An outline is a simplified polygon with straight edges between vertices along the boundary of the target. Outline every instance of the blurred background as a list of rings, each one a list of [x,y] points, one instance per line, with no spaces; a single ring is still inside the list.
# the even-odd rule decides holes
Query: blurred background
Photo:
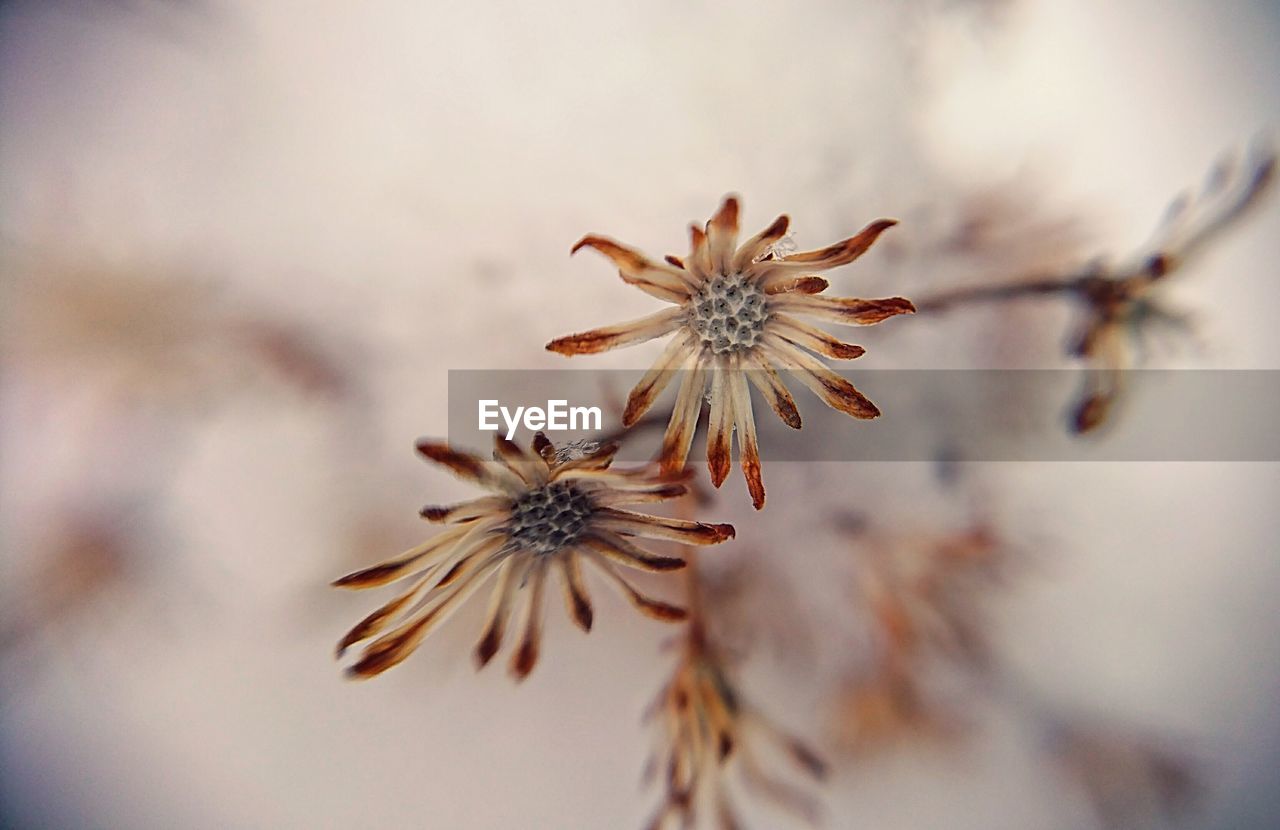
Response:
[[[620,283],[604,261],[567,252],[584,232],[604,232],[653,255],[684,252],[686,222],[706,219],[726,192],[742,194],[748,234],[786,211],[801,249],[821,247],[884,215],[901,221],[861,262],[829,274],[835,296],[921,296],[955,287],[1059,273],[1144,251],[1172,200],[1243,176],[1280,121],[1280,9],[1268,1],[938,0],[730,4],[305,2],[229,0],[42,1],[0,4],[0,819],[4,827],[268,827],[641,828],[662,795],[639,784],[648,744],[640,713],[671,672],[667,629],[602,596],[594,632],[584,638],[552,607],[542,663],[523,685],[470,663],[484,603],[472,601],[400,668],[367,683],[348,682],[331,656],[336,639],[380,599],[331,590],[329,580],[414,545],[428,534],[416,511],[472,492],[413,456],[415,437],[445,434],[448,369],[563,369],[548,339],[652,312],[654,301]],[[755,515],[736,473],[699,515],[737,524],[738,540],[702,556],[710,603],[744,697],[825,755],[831,772],[814,791],[828,828],[1274,827],[1280,814],[1280,637],[1273,590],[1280,582],[1280,471],[1275,463],[954,463],[941,431],[937,463],[769,464],[769,508]],[[1147,366],[1276,370],[1280,207],[1268,198],[1169,279],[1169,303],[1190,321],[1141,356]],[[1069,367],[1070,298],[1052,297],[916,315],[855,333],[868,352],[852,369]],[[746,785],[733,798],[746,827],[805,826]],[[645,368],[662,347],[656,343],[580,360],[585,368]],[[889,616],[925,633],[896,640]],[[802,412],[822,405],[797,391]]]

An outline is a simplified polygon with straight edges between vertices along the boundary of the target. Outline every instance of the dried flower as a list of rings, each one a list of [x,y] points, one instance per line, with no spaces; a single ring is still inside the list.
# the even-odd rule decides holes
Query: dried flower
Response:
[[[492,575],[498,574],[484,630],[474,655],[482,668],[499,650],[517,593],[528,587],[519,644],[512,657],[511,672],[521,680],[534,668],[539,654],[542,609],[547,573],[554,566],[560,573],[569,614],[585,632],[592,628],[593,608],[583,580],[582,561],[591,562],[641,612],[660,621],[684,620],[685,610],[643,595],[618,572],[616,565],[653,573],[684,568],[684,559],[655,555],[629,541],[636,536],[705,546],[733,538],[733,526],[671,519],[619,509],[619,505],[667,500],[684,494],[685,486],[647,470],[610,470],[617,443],[566,461],[541,432],[533,439],[531,454],[498,435],[492,463],[437,442],[420,439],[416,448],[424,457],[495,493],[456,505],[423,507],[423,518],[450,526],[444,532],[392,559],[348,575],[332,583],[338,587],[364,589],[414,577],[408,589],[357,624],[339,643],[338,654],[398,623],[395,628],[367,645],[349,675],[362,678],[374,676],[401,662],[417,648],[425,636]]]
[[[862,754],[910,738],[950,739],[958,730],[955,718],[933,699],[925,680],[938,657],[973,674],[991,674],[992,664],[983,599],[1004,574],[1008,550],[988,526],[980,524],[961,532],[937,536],[881,535],[860,528],[865,556],[860,557],[857,589],[859,604],[867,610],[876,648],[868,668],[852,678],[840,696],[837,729],[843,746]]]
[[[1160,817],[1175,818],[1192,807],[1202,793],[1203,781],[1191,761],[1166,741],[1122,725],[1054,720],[1048,727],[1046,737],[1047,747],[1059,770],[1083,791],[1103,826],[1117,830],[1155,825]]]
[[[1124,373],[1133,363],[1133,351],[1143,343],[1143,335],[1160,324],[1183,335],[1190,326],[1188,315],[1161,306],[1156,290],[1173,273],[1258,203],[1273,179],[1277,156],[1269,149],[1261,149],[1241,171],[1227,160],[1214,169],[1197,199],[1181,196],[1170,205],[1154,240],[1142,254],[1115,266],[1096,261],[1070,274],[1033,276],[1013,283],[985,285],[942,292],[919,303],[922,311],[943,311],[962,304],[1009,300],[1029,296],[1067,296],[1084,310],[1077,333],[1067,342],[1069,355],[1084,360],[1088,369],[1083,390],[1072,410],[1072,430],[1082,434],[1102,424],[1123,390]]]
[[[692,252],[683,260],[668,255],[664,265],[603,236],[587,235],[571,249],[594,248],[618,266],[623,280],[676,307],[627,323],[563,337],[549,343],[546,349],[570,356],[606,351],[676,333],[663,353],[630,394],[622,423],[629,426],[647,411],[678,370],[685,370],[663,443],[662,466],[668,473],[684,469],[708,383],[710,387],[708,462],[713,484],[719,488],[731,469],[731,436],[736,427],[742,468],[755,509],[763,508],[765,497],[748,383],[753,382],[786,425],[799,430],[801,417],[775,366],[792,373],[833,408],[861,419],[877,417],[880,411],[846,380],[804,350],[837,359],[854,359],[865,353],[862,347],[845,343],[795,317],[805,315],[845,325],[869,325],[915,309],[909,301],[900,297],[872,300],[816,296],[828,287],[828,281],[813,274],[855,261],[895,221],[879,219],[854,237],[819,250],[780,256],[774,248],[787,233],[789,218],[785,215],[738,247],[739,200],[729,195],[706,226],[691,225]]]
[[[819,812],[815,799],[799,787],[764,770],[758,753],[766,748],[788,757],[798,769],[813,779],[822,780],[826,773],[826,763],[802,741],[781,731],[743,699],[730,679],[723,661],[705,638],[701,626],[693,620],[675,671],[648,711],[647,718],[658,717],[659,745],[648,764],[646,778],[663,771],[665,791],[663,802],[647,827],[651,830],[660,830],[676,820],[680,827],[694,827],[702,810],[708,810],[721,828],[736,828],[741,826],[729,801],[727,777],[735,767],[747,789],[815,823]]]

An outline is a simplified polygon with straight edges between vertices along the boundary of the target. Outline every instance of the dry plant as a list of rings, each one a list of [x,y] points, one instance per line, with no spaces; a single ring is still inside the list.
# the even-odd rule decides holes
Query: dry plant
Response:
[[[339,643],[338,654],[396,624],[394,629],[370,643],[348,673],[355,677],[372,677],[400,663],[417,648],[425,636],[492,575],[497,574],[483,635],[474,652],[481,668],[499,651],[516,596],[527,588],[519,646],[513,654],[510,672],[521,680],[535,667],[540,649],[542,605],[548,571],[554,567],[560,575],[570,616],[584,632],[592,628],[593,608],[581,573],[584,559],[610,580],[641,613],[662,621],[684,620],[685,610],[643,595],[614,566],[659,573],[684,568],[684,559],[657,555],[636,546],[631,538],[671,540],[700,545],[718,544],[734,537],[733,526],[665,518],[621,509],[620,505],[666,501],[685,494],[686,487],[649,467],[627,470],[610,469],[620,445],[612,443],[566,457],[541,433],[536,433],[529,453],[499,435],[491,462],[427,439],[417,442],[418,453],[494,494],[451,506],[427,506],[421,511],[423,518],[448,525],[448,529],[397,557],[337,579],[335,587],[365,589],[413,577],[408,589],[359,622]]]
[[[701,816],[712,816],[717,827],[729,829],[743,826],[733,805],[734,781],[754,796],[760,797],[813,824],[821,817],[818,801],[807,787],[773,771],[768,764],[773,758],[811,782],[826,779],[827,764],[806,742],[781,730],[742,693],[725,651],[712,637],[709,617],[715,606],[706,602],[694,551],[688,550],[689,619],[681,636],[673,643],[679,654],[673,673],[644,715],[654,726],[656,744],[645,769],[645,781],[661,778],[662,801],[647,826],[649,830],[697,826]]]
[[[369,678],[397,664],[491,575],[496,578],[475,660],[482,668],[496,655],[521,594],[525,596],[510,672],[522,680],[537,663],[547,571],[558,570],[569,617],[589,631],[595,613],[584,582],[582,561],[592,563],[641,613],[684,626],[675,638],[676,666],[646,714],[657,736],[645,777],[661,781],[662,797],[648,827],[743,826],[734,795],[741,789],[814,822],[820,812],[812,783],[824,779],[828,767],[806,743],[781,730],[753,704],[736,670],[742,656],[716,629],[734,626],[742,585],[732,582],[718,592],[696,565],[695,545],[717,544],[735,536],[732,526],[694,520],[713,492],[696,488],[686,462],[698,423],[707,409],[710,483],[719,488],[731,468],[733,432],[754,508],[763,509],[765,497],[748,381],[754,384],[785,424],[800,429],[800,416],[777,368],[791,372],[833,408],[864,419],[880,412],[846,380],[803,350],[841,360],[864,353],[795,318],[802,314],[842,324],[872,324],[916,308],[903,297],[869,300],[820,297],[829,283],[814,273],[857,260],[894,221],[878,220],[853,237],[815,252],[790,253],[785,215],[739,246],[739,201],[730,195],[707,224],[691,226],[692,252],[660,263],[603,236],[587,235],[571,249],[593,248],[616,265],[623,280],[674,306],[636,321],[555,339],[546,348],[567,355],[588,354],[673,335],[662,355],[620,408],[621,428],[559,449],[538,432],[529,451],[498,437],[492,462],[428,439],[417,443],[420,454],[491,493],[464,503],[423,508],[422,517],[447,527],[431,539],[397,556],[336,580],[338,588],[369,588],[405,580],[407,587],[351,629],[337,651],[372,639],[348,673]],[[1104,816],[1137,814],[1127,808],[1145,792],[1164,805],[1192,787],[1181,760],[1121,731],[1100,742],[1084,720],[1047,715],[1010,679],[992,644],[987,602],[1006,584],[1014,552],[992,521],[979,520],[960,530],[940,533],[846,527],[859,550],[855,601],[872,631],[871,646],[835,701],[835,744],[857,759],[920,739],[963,740],[970,713],[937,694],[930,678],[942,668],[990,701],[1014,701],[1041,724],[1055,723],[1049,756],[1083,785]],[[926,312],[1033,295],[1066,296],[1084,305],[1086,319],[1071,352],[1117,376],[1125,362],[1118,345],[1153,319],[1170,319],[1149,294],[1154,287],[1258,201],[1270,178],[1274,161],[1266,154],[1242,173],[1221,172],[1197,199],[1171,212],[1159,242],[1134,263],[940,293],[920,305]],[[645,597],[615,567],[654,572],[685,569],[688,589],[687,609]],[[666,424],[661,449],[654,461],[627,471],[611,467],[621,443]],[[1114,377],[1109,388],[1088,388],[1075,421],[1081,431],[1098,423],[1120,388]],[[618,504],[677,500],[680,519],[623,511]],[[684,375],[671,410],[659,416],[650,409],[678,372]],[[679,557],[650,552],[632,543],[635,538],[681,545]],[[1099,765],[1118,771],[1098,778]]]
[[[1125,371],[1134,366],[1147,337],[1161,327],[1183,336],[1192,327],[1188,314],[1169,309],[1160,302],[1159,291],[1170,276],[1187,265],[1259,203],[1271,184],[1276,162],[1274,151],[1265,147],[1240,164],[1229,158],[1213,169],[1200,193],[1178,197],[1169,207],[1152,240],[1139,253],[1115,264],[1099,258],[1083,267],[1062,273],[1030,274],[1015,279],[944,291],[922,298],[917,305],[921,313],[941,312],[973,304],[1012,301],[1030,297],[1064,297],[1082,310],[1077,329],[1067,340],[1067,356],[1083,361],[1086,367],[1083,388],[1072,407],[1071,426],[1079,434],[1101,426],[1124,390]]]
[[[878,219],[853,237],[819,250],[784,254],[777,248],[788,233],[790,218],[784,214],[739,246],[739,199],[729,195],[705,226],[690,225],[691,253],[686,257],[667,256],[662,264],[603,236],[587,235],[573,246],[572,253],[588,246],[610,258],[624,281],[675,307],[627,323],[558,338],[545,348],[568,356],[597,353],[675,333],[662,355],[629,395],[622,425],[633,425],[653,404],[678,371],[684,372],[663,444],[662,464],[667,473],[684,470],[707,388],[710,384],[707,453],[712,484],[718,488],[731,470],[731,439],[737,431],[740,462],[755,509],[764,508],[765,492],[748,381],[755,386],[785,424],[801,429],[801,415],[775,366],[790,373],[833,408],[858,419],[876,418],[881,412],[847,380],[807,353],[845,360],[862,356],[864,348],[843,342],[795,317],[806,316],[845,325],[873,325],[895,315],[915,312],[912,302],[900,297],[872,300],[819,296],[830,284],[815,273],[851,263],[865,253],[895,220]]]
[[[851,676],[837,702],[835,732],[841,747],[862,757],[904,742],[918,740],[935,741],[957,737],[960,730],[956,712],[932,696],[927,677],[939,663],[980,674],[987,672],[992,661],[985,606],[994,589],[1004,584],[1011,553],[987,521],[961,530],[942,534],[878,531],[859,522],[844,525],[854,536],[856,555],[855,601],[869,623],[872,645],[863,665]]]
[[[993,704],[1028,722],[1040,739],[1037,746],[1048,763],[1087,798],[1102,826],[1115,829],[1147,826],[1160,817],[1177,817],[1192,806],[1202,787],[1191,760],[1169,740],[1122,722],[1103,722],[1096,717],[1066,710],[1017,678],[998,658],[991,642],[990,600],[1011,583],[1009,576],[1021,564],[1015,550],[988,520],[959,531],[939,534],[865,528],[864,523],[848,523],[858,556],[857,597],[873,624],[873,657],[844,689],[836,701],[835,735],[840,746],[864,762],[889,750],[965,741],[983,703]],[[959,674],[970,695],[941,701],[933,693],[932,681],[941,668]]]

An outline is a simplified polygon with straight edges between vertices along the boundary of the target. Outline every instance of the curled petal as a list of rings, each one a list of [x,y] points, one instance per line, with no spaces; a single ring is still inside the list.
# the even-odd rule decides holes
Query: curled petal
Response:
[[[850,263],[864,254],[884,231],[897,224],[896,220],[882,219],[870,224],[855,236],[822,249],[788,255],[779,259],[764,261],[756,264],[754,272],[763,277],[781,271],[793,273],[800,271],[824,270]]]
[[[686,494],[689,490],[685,485],[677,482],[653,484],[641,487],[617,488],[608,488],[599,493],[592,494],[593,502],[600,506],[609,506],[666,501]]]
[[[707,454],[709,471],[713,486],[720,487],[731,469],[730,441],[733,418],[732,404],[729,398],[727,380],[728,368],[723,361],[716,359],[711,368],[711,400],[708,424]]]
[[[511,504],[510,498],[503,496],[489,496],[451,505],[427,505],[420,509],[420,517],[434,523],[460,523],[469,521],[504,510]]]
[[[585,633],[591,631],[593,620],[593,608],[582,577],[579,556],[571,551],[557,559],[560,566],[567,610],[574,621]]]
[[[498,576],[498,582],[492,592],[481,637],[477,643],[474,654],[478,669],[484,667],[500,649],[513,601],[532,559],[526,557],[510,557],[502,566]]]
[[[817,353],[836,359],[856,359],[865,353],[865,348],[840,341],[823,331],[782,313],[777,313],[770,318],[770,322],[775,331],[788,341]]]
[[[685,260],[686,268],[700,283],[711,275],[711,259],[707,237],[704,229],[694,222],[689,228],[691,244],[691,252]]]
[[[493,556],[484,561],[443,595],[440,600],[416,618],[369,644],[364,650],[358,662],[347,670],[349,677],[365,679],[379,674],[400,663],[414,651],[429,632],[444,619],[481,584],[490,571],[501,562],[500,556]]]
[[[763,484],[757,437],[747,379],[742,371],[735,371],[730,378],[730,394],[738,438],[740,463],[755,510],[761,510],[765,503],[765,490]]]
[[[731,195],[725,198],[716,213],[709,222],[707,228],[707,237],[712,270],[718,273],[729,273],[733,260],[739,229],[739,199]]]
[[[330,583],[335,587],[354,589],[363,589],[384,585],[437,562],[452,552],[451,545],[461,539],[471,528],[467,526],[460,526],[442,532],[433,538],[393,558],[378,564],[346,575]]]
[[[768,252],[770,248],[786,235],[789,225],[789,217],[785,214],[779,216],[765,229],[745,242],[739,249],[733,260],[733,271],[738,272],[743,272],[756,260]]]
[[[682,302],[690,296],[690,279],[680,268],[654,262],[638,252],[607,238],[595,235],[586,235],[571,248],[571,254],[575,254],[584,247],[589,247],[605,255],[616,265],[623,280],[642,289],[654,296],[672,302]]]
[[[635,513],[614,508],[599,508],[597,527],[629,535],[657,539],[663,539],[700,545],[717,544],[734,538],[735,532],[731,524],[711,524]]]
[[[542,459],[548,468],[555,466],[557,460],[556,451],[554,445],[541,430],[534,434],[531,444],[531,447],[535,454]]]
[[[519,493],[525,489],[524,483],[508,469],[465,452],[455,450],[446,443],[424,438],[416,441],[416,451],[425,458],[448,468],[459,477],[473,482],[488,489],[511,493]]]
[[[868,419],[879,416],[879,410],[848,381],[818,361],[785,340],[773,335],[766,340],[766,347],[771,355],[785,368],[794,373],[797,378],[833,408],[857,418]]]
[[[791,395],[769,360],[762,356],[758,356],[743,369],[748,379],[764,396],[774,411],[785,424],[794,429],[802,429],[802,423],[800,415]]]
[[[619,564],[629,568],[650,572],[661,572],[684,569],[687,563],[682,558],[657,555],[638,547],[615,533],[604,530],[599,530],[584,538],[582,544]]]
[[[622,421],[624,427],[631,427],[644,415],[669,383],[679,365],[687,361],[692,352],[692,334],[686,331],[675,336],[667,346],[660,357],[646,373],[630,394],[623,414]]]
[[[829,282],[823,277],[812,275],[793,276],[783,273],[763,279],[760,283],[760,288],[767,295],[790,294],[810,295],[819,294],[829,288]]]
[[[599,553],[588,550],[584,553],[592,562],[619,590],[628,601],[642,613],[649,617],[663,621],[674,622],[686,619],[688,614],[685,609],[651,598],[641,593],[625,579]]]
[[[616,348],[648,341],[669,333],[679,327],[685,320],[685,309],[676,306],[630,322],[571,335],[554,340],[546,345],[547,350],[568,356],[603,352]]]
[[[701,366],[696,354],[692,354],[686,368],[686,373],[681,384],[667,428],[664,434],[662,448],[662,472],[667,475],[672,475],[683,471],[693,439],[702,405],[702,398],[705,387],[705,369]]]
[[[522,680],[534,669],[539,656],[542,624],[543,600],[545,586],[547,563],[547,559],[540,559],[534,562],[529,578],[530,586],[529,598],[526,606],[520,642],[512,657],[509,669],[515,680]]]
[[[879,299],[835,298],[789,294],[774,298],[772,307],[783,310],[815,317],[844,325],[873,325],[895,315],[915,313],[915,307],[909,300],[899,297]]]
[[[341,657],[350,646],[367,639],[381,632],[404,610],[408,608],[421,594],[429,579],[429,574],[421,578],[410,590],[388,602],[363,619],[349,630],[336,647],[336,656]]]

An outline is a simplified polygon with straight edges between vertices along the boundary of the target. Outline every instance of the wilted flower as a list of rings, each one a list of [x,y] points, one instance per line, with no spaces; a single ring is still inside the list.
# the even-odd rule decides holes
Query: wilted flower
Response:
[[[658,620],[684,620],[685,610],[643,595],[618,572],[616,565],[643,571],[659,572],[684,568],[684,559],[655,555],[631,543],[633,536],[702,545],[715,544],[734,537],[733,526],[665,518],[619,509],[619,505],[667,500],[685,493],[684,485],[646,470],[621,471],[609,469],[618,447],[613,443],[565,461],[548,439],[539,432],[532,441],[533,454],[497,435],[493,463],[453,449],[445,444],[421,439],[416,448],[422,455],[494,494],[455,505],[423,507],[423,518],[450,526],[444,532],[396,557],[336,580],[335,587],[362,589],[414,577],[408,589],[357,624],[339,643],[338,654],[398,623],[394,629],[368,644],[349,674],[361,678],[377,675],[408,657],[428,633],[492,575],[497,574],[484,631],[474,653],[479,666],[485,665],[499,649],[518,593],[528,588],[519,643],[510,667],[517,680],[526,676],[536,664],[539,652],[543,598],[548,570],[559,570],[568,611],[584,632],[592,627],[593,609],[583,580],[582,561],[592,563],[639,611]]]
[[[1163,741],[1122,726],[1079,723],[1055,720],[1046,731],[1048,748],[1059,769],[1081,788],[1104,826],[1116,830],[1155,825],[1161,817],[1174,818],[1192,806],[1201,792],[1203,782],[1187,758]]]
[[[835,715],[835,737],[842,748],[856,755],[866,756],[909,741],[935,743],[955,737],[960,732],[953,713],[943,710],[924,690],[916,668],[903,661],[892,661],[879,666],[874,674],[856,677],[842,690]]]
[[[731,437],[736,427],[742,467],[755,508],[760,509],[766,500],[747,380],[753,383],[788,427],[801,428],[801,417],[775,366],[792,373],[830,406],[860,419],[879,416],[879,410],[845,379],[804,350],[839,359],[858,358],[865,349],[845,343],[795,317],[799,314],[846,325],[869,325],[915,309],[904,298],[869,300],[818,296],[829,283],[813,273],[849,263],[861,256],[894,221],[878,220],[853,237],[820,250],[779,256],[773,248],[786,234],[790,218],[780,215],[770,226],[738,247],[739,201],[729,195],[706,226],[691,225],[692,251],[685,260],[668,256],[665,264],[652,261],[638,252],[602,236],[587,235],[571,249],[594,248],[618,266],[622,279],[674,307],[634,321],[560,338],[546,345],[549,350],[568,355],[596,353],[675,333],[665,351],[631,393],[623,417],[624,426],[635,422],[652,404],[676,371],[686,370],[663,442],[662,463],[667,473],[684,469],[708,383],[710,387],[708,462],[713,484],[720,487],[731,467]]]
[[[1242,171],[1226,161],[1214,169],[1198,198],[1181,197],[1171,204],[1153,242],[1138,256],[1116,265],[1096,261],[1072,273],[1036,276],[1015,282],[984,285],[943,292],[920,302],[921,311],[939,311],[974,302],[1004,301],[1027,296],[1057,295],[1071,298],[1083,309],[1078,331],[1068,341],[1069,355],[1085,360],[1088,370],[1082,392],[1072,411],[1072,429],[1077,432],[1091,431],[1103,422],[1123,390],[1124,372],[1132,366],[1135,349],[1143,345],[1143,337],[1162,325],[1182,336],[1190,327],[1189,316],[1162,306],[1156,290],[1168,277],[1259,202],[1273,178],[1276,160],[1273,150],[1261,150]]]
[[[676,821],[679,827],[694,827],[700,815],[713,815],[719,828],[737,828],[741,826],[730,803],[728,776],[735,767],[745,788],[811,821],[817,821],[818,807],[813,798],[798,786],[764,771],[760,752],[781,753],[810,778],[821,780],[826,774],[826,763],[802,741],[779,730],[743,699],[731,681],[724,664],[695,621],[691,622],[676,670],[651,707],[646,717],[658,719],[658,747],[648,763],[647,778],[663,774],[665,799],[648,826],[649,830],[661,830]]]
[[[887,746],[901,739],[923,737],[946,738],[958,731],[953,716],[933,701],[925,680],[938,657],[971,672],[990,673],[991,660],[983,601],[989,589],[1003,577],[1007,550],[990,528],[980,524],[961,532],[937,536],[883,535],[864,531],[857,587],[859,605],[867,610],[875,647],[869,667],[853,678],[840,697],[837,730],[845,747],[861,753]]]

